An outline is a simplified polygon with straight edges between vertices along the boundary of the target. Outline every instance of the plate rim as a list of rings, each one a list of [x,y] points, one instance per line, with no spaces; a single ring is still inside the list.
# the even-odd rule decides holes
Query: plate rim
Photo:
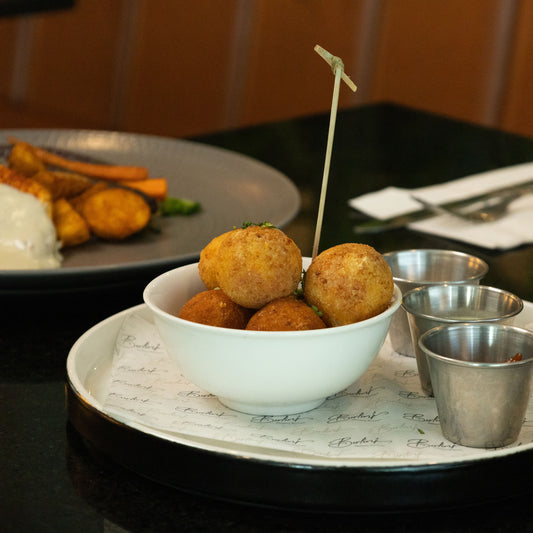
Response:
[[[85,144],[92,138],[103,140],[112,138],[127,141],[142,141],[170,149],[174,145],[182,150],[186,147],[204,154],[214,154],[237,164],[242,163],[269,173],[285,186],[284,197],[289,198],[289,206],[284,213],[277,214],[276,226],[283,228],[296,217],[301,208],[302,201],[299,189],[289,177],[278,169],[267,163],[243,153],[189,139],[175,138],[160,135],[111,130],[58,128],[2,128],[0,132],[0,138],[5,139],[9,136],[24,138],[29,138],[31,142],[40,142],[43,146],[94,156],[101,148],[88,149],[84,146],[62,146],[58,146],[57,142],[66,139],[75,144],[79,142],[78,138],[86,139]],[[201,250],[200,246],[198,250],[175,254],[161,258],[137,259],[131,262],[106,264],[63,266],[57,269],[40,269],[34,270],[0,269],[0,294],[15,294],[34,291],[51,292],[62,287],[64,279],[69,289],[82,276],[86,284],[88,278],[96,278],[97,283],[101,277],[113,278],[118,272],[133,276],[144,270],[152,271],[188,263],[198,258]],[[49,142],[32,140],[36,137],[57,137],[59,141]],[[110,148],[111,153],[119,148]],[[3,141],[2,146],[9,144]]]

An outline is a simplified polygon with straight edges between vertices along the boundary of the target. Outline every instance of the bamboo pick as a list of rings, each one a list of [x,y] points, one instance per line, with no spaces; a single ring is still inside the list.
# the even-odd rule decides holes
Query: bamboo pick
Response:
[[[356,85],[353,82],[350,77],[345,74],[344,70],[344,66],[342,61],[340,57],[334,56],[319,45],[315,45],[314,50],[319,55],[329,64],[333,71],[334,74],[337,66],[340,65],[342,69],[341,76],[343,80],[349,87],[354,93],[357,89]]]
[[[332,102],[325,160],[322,183],[319,205],[312,255],[313,260],[318,253],[319,244],[323,220],[323,216],[328,182],[331,157],[338,104],[340,84],[341,79],[355,92],[357,88],[350,78],[344,72],[344,66],[341,58],[334,56],[318,45],[316,45],[314,49],[331,67],[335,77]]]

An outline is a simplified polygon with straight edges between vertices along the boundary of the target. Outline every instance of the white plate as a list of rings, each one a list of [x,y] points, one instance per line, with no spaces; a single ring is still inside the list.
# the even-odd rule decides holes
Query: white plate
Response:
[[[529,443],[496,450],[472,450],[472,452],[449,460],[435,461],[434,457],[426,459],[422,453],[418,459],[384,459],[379,457],[366,459],[352,459],[324,458],[268,449],[222,442],[218,440],[194,437],[157,430],[133,422],[126,424],[133,429],[148,435],[183,445],[239,458],[324,468],[350,467],[354,468],[363,467],[384,468],[413,466],[418,467],[439,464],[456,464],[507,456],[533,449],[533,444]],[[71,389],[85,403],[91,406],[105,417],[113,419],[112,415],[104,414],[103,404],[107,394],[114,346],[117,335],[124,320],[128,314],[136,312],[148,320],[152,320],[151,314],[148,308],[143,304],[112,316],[96,325],[81,336],[72,348],[67,359],[67,372]],[[524,327],[533,323],[533,304],[524,301],[524,309],[516,319],[516,325]],[[115,420],[122,425],[123,421]]]
[[[203,211],[195,215],[163,218],[161,222],[161,233],[146,231],[121,243],[110,243],[94,239],[80,246],[64,251],[64,263],[61,269],[32,271],[0,270],[0,292],[6,292],[67,289],[71,287],[104,284],[117,279],[117,275],[133,277],[146,272],[155,273],[197,259],[202,248],[215,236],[247,221],[256,222],[269,221],[282,228],[297,214],[300,206],[300,196],[294,184],[284,175],[272,167],[246,156],[222,149],[188,141],[147,135],[87,130],[60,130],[18,129],[0,131],[0,144],[7,144],[7,137],[12,136],[40,146],[63,150],[110,163],[147,166],[152,177],[163,176],[169,180],[169,196],[182,197],[200,202]]]

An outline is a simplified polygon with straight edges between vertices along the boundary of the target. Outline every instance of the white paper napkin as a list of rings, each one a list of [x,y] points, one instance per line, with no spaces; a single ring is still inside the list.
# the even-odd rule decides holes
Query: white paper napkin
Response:
[[[439,204],[467,198],[497,189],[530,181],[533,177],[533,163],[525,163],[469,176],[437,185],[413,189],[390,187],[349,200],[349,205],[375,218],[382,220],[419,210],[422,206],[410,196],[414,195],[430,203]],[[487,223],[465,221],[451,215],[441,215],[409,224],[411,229],[473,244],[490,249],[509,249],[527,243],[533,243],[533,194],[519,198],[509,206],[509,213],[499,220]]]

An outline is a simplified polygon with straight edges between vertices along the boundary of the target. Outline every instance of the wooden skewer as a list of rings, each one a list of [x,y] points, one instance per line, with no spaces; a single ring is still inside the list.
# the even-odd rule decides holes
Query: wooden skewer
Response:
[[[354,93],[358,89],[349,76],[346,75],[344,71],[344,66],[340,57],[334,56],[319,45],[315,45],[314,49],[330,66],[335,74],[338,66],[340,66],[341,70],[341,75],[342,79],[348,86]]]
[[[331,110],[325,161],[319,205],[312,255],[313,260],[318,253],[323,217],[328,182],[331,157],[336,119],[341,78],[355,93],[357,89],[349,77],[345,75],[343,61],[338,57],[334,56],[318,45],[316,45],[314,49],[331,67],[335,76],[333,95]]]

